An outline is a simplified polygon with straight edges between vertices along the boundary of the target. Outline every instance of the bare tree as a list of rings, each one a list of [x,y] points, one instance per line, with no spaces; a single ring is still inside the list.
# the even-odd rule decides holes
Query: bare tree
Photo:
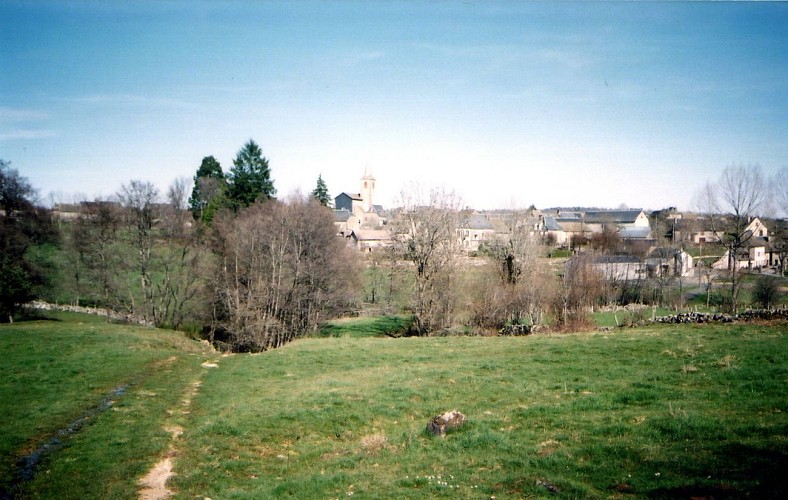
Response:
[[[760,167],[756,165],[749,166],[729,166],[724,169],[716,185],[707,185],[702,192],[702,202],[707,205],[709,213],[722,213],[724,217],[712,219],[714,230],[722,233],[728,256],[728,267],[731,279],[730,294],[730,306],[733,311],[737,311],[741,280],[741,271],[738,267],[738,256],[753,236],[747,229],[752,217],[756,216],[763,209],[768,198],[768,189]]]
[[[118,299],[125,301],[125,295],[120,294],[118,283],[121,259],[117,246],[119,240],[118,231],[121,223],[119,207],[113,202],[97,200],[92,202],[81,202],[79,214],[71,229],[67,245],[70,257],[71,271],[76,287],[77,295],[76,300],[78,304],[83,295],[92,302],[117,310],[121,308]]]
[[[580,329],[589,327],[591,322],[586,311],[597,303],[604,292],[605,278],[601,272],[594,268],[592,254],[579,254],[568,261],[565,266],[564,271],[560,279],[554,307],[559,326],[565,330]]]
[[[424,335],[451,326],[457,296],[453,285],[455,266],[460,252],[459,231],[465,216],[462,212],[460,198],[453,192],[437,188],[433,189],[425,196],[417,186],[401,193],[401,207],[389,224],[395,252],[399,259],[409,262],[414,276],[415,288],[412,306],[414,319],[413,328],[417,334]]]
[[[129,297],[133,314],[141,314],[145,320],[155,320],[158,312],[155,308],[154,297],[154,290],[152,286],[153,271],[152,267],[154,239],[154,224],[158,218],[158,191],[152,183],[134,180],[128,184],[123,185],[118,193],[118,197],[125,211],[124,218],[128,231],[129,244],[136,255],[134,271],[139,279],[142,302],[142,312],[135,307],[136,300],[134,295],[133,288],[129,288]]]
[[[480,326],[502,328],[506,323],[521,324],[528,320],[534,325],[540,325],[553,300],[555,278],[543,264],[542,259],[546,251],[533,231],[533,227],[526,212],[512,211],[505,219],[506,235],[493,241],[488,245],[487,250],[497,280],[483,280],[479,295],[474,304],[474,323]]]
[[[272,200],[256,203],[236,214],[224,213],[219,215],[213,226],[216,232],[215,244],[219,259],[214,285],[216,324],[235,350],[259,351],[279,346],[314,328],[321,319],[338,313],[352,303],[359,284],[359,268],[344,241],[336,237],[331,211],[317,202],[298,197],[286,203]]]
[[[771,182],[772,193],[772,197],[776,207],[781,213],[783,217],[788,217],[788,167],[782,167],[775,175]]]

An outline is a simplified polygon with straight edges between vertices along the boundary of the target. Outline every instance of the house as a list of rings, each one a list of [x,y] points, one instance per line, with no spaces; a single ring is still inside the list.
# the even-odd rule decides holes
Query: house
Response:
[[[382,229],[359,229],[357,230],[352,230],[347,237],[349,244],[361,252],[371,252],[375,250],[384,248],[392,244],[391,236],[388,230]]]
[[[715,269],[725,270],[738,269],[756,269],[769,266],[772,255],[772,251],[769,241],[769,232],[767,227],[759,218],[755,217],[749,222],[740,238],[741,244],[737,251],[735,256],[732,256],[730,249],[726,250],[725,254],[711,266]]]
[[[571,245],[573,240],[590,238],[595,234],[599,234],[608,229],[614,229],[623,240],[648,241],[652,239],[650,220],[643,210],[610,210],[568,211],[556,209],[542,215],[540,227],[556,245],[561,246]]]
[[[472,213],[468,217],[464,226],[459,230],[461,246],[467,252],[474,252],[478,251],[480,246],[483,242],[492,240],[495,236],[496,232],[494,227],[484,214]]]
[[[768,241],[762,237],[750,237],[738,250],[735,257],[731,257],[730,249],[727,250],[721,258],[712,264],[712,268],[720,270],[743,269],[756,269],[769,266],[769,262],[770,254]]]
[[[631,255],[594,255],[591,261],[594,268],[602,274],[607,281],[631,281],[645,278],[647,275],[647,269],[644,262],[640,259]]]
[[[694,261],[693,257],[683,250],[666,247],[661,247],[653,250],[646,259],[646,266],[649,277],[690,277],[694,275]]]

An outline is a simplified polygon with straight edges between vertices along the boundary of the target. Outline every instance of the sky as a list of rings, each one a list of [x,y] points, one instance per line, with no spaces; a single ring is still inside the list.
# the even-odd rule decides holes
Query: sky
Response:
[[[359,180],[367,169],[377,180],[376,204],[395,207],[402,191],[416,185],[454,190],[467,206],[479,209],[573,206],[691,209],[693,193],[727,166],[759,164],[768,176],[788,163],[788,3],[385,1],[312,2],[168,1],[158,2],[0,1],[0,156],[37,188],[43,200],[65,201],[110,196],[131,180],[152,181],[163,193],[176,178],[192,179],[204,156],[213,155],[228,172],[239,149],[251,138],[261,145],[279,196],[311,191],[322,174],[331,195],[359,191]]]

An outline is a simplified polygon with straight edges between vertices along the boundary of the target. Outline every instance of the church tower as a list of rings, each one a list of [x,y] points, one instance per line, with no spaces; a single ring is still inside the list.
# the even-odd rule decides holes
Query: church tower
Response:
[[[368,213],[372,211],[375,186],[375,179],[369,172],[368,166],[365,170],[364,176],[361,179],[361,188],[360,192],[362,200],[362,207],[364,212]]]

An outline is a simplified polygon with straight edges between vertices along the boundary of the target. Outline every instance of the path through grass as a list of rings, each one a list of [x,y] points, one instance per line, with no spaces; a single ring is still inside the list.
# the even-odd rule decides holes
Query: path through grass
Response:
[[[28,322],[0,326],[0,355],[4,361],[4,368],[0,374],[0,406],[3,410],[0,438],[0,493],[19,497],[70,498],[133,498],[136,494],[136,480],[166,451],[170,436],[163,428],[168,409],[177,406],[180,396],[204,370],[200,364],[212,355],[199,344],[175,332],[109,324],[102,318],[57,313],[55,320]],[[19,459],[39,450],[43,444],[50,447],[33,471],[33,480],[20,481]]]

